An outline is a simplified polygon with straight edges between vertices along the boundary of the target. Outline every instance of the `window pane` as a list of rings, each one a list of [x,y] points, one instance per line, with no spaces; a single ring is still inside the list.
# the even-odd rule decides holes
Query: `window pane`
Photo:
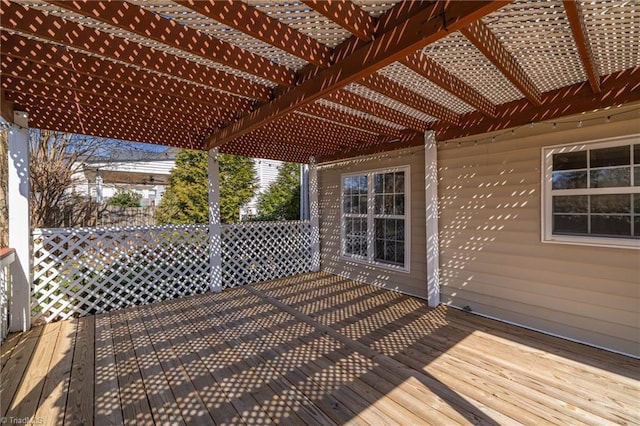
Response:
[[[587,234],[588,230],[588,217],[585,215],[559,215],[553,214],[553,234]]]
[[[405,179],[404,172],[397,172],[395,178],[395,193],[402,194],[404,193],[404,181]]]
[[[383,191],[383,186],[384,178],[382,174],[375,174],[374,177],[374,193],[381,194]]]
[[[640,216],[635,216],[634,221],[634,236],[636,237],[640,237]]]
[[[610,195],[591,195],[591,213],[630,213],[631,207],[631,198],[630,194],[614,194]]]
[[[396,222],[396,235],[395,239],[398,241],[403,242],[405,241],[405,232],[404,227],[405,221],[401,219],[397,219]]]
[[[386,173],[384,179],[384,192],[387,193],[393,193],[394,189],[394,173]]]
[[[636,166],[635,168],[634,166],[634,186],[640,186],[640,166]]]
[[[383,213],[386,214],[393,214],[394,202],[394,196],[392,195],[384,195],[384,209]]]
[[[404,196],[405,195],[401,194],[399,195],[395,195],[394,200],[395,198],[394,214],[397,215],[404,215]]]
[[[367,176],[360,176],[359,179],[359,193],[362,194],[367,194]]]
[[[619,216],[607,215],[605,216],[592,216],[591,221],[591,233],[599,235],[624,235],[629,236],[631,233],[631,216]]]
[[[569,152],[565,153],[553,154],[553,171],[560,170],[564,170],[587,169],[587,151],[580,151],[578,152]]]
[[[347,214],[351,213],[352,205],[352,200],[351,196],[345,196],[343,202],[343,210],[345,214]]]
[[[396,245],[396,262],[400,265],[404,265],[405,261],[405,247],[403,242],[397,242]]]
[[[574,172],[552,172],[552,189],[564,189],[587,188],[587,171],[576,171]]]
[[[640,144],[636,144],[633,146],[634,156],[634,164],[639,165],[640,165]]]
[[[585,196],[553,196],[553,213],[588,213],[588,196],[584,195]]]
[[[630,164],[630,152],[629,145],[615,147],[592,150],[590,152],[590,168],[618,166]]]
[[[634,211],[636,214],[640,214],[640,194],[633,194],[634,200],[633,205],[634,203]]]
[[[384,259],[385,247],[385,240],[381,239],[376,239],[375,241],[374,254],[376,260],[382,260]]]
[[[362,214],[366,214],[367,212],[367,195],[360,195],[359,198],[359,213]]]
[[[383,214],[383,195],[375,195],[375,200],[374,213],[377,214]]]
[[[590,173],[590,187],[594,188],[617,187],[630,186],[630,168],[612,168],[610,169],[592,170]]]

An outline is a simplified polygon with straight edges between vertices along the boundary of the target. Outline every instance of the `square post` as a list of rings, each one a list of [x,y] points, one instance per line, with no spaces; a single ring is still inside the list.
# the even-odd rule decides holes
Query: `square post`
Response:
[[[214,292],[220,292],[222,289],[222,262],[221,249],[222,251],[221,236],[220,201],[219,172],[218,159],[218,149],[214,148],[208,152],[208,179],[209,227],[209,251],[210,255],[209,259],[210,265],[210,289]]]
[[[31,310],[30,306],[31,294],[31,255],[30,214],[29,195],[30,191],[29,174],[29,143],[28,128],[12,123],[8,136],[8,205],[9,227],[9,247],[15,248],[15,260],[10,266],[11,288],[9,312],[10,331],[27,331],[31,326]],[[28,119],[26,113],[15,111],[15,115],[20,115],[20,122],[25,123]]]
[[[309,207],[309,164],[301,164],[300,169],[300,181],[301,185],[300,198],[300,220],[303,221],[310,220]]]
[[[314,157],[310,157],[309,166],[309,206],[310,214],[311,236],[311,271],[316,272],[320,270],[320,251],[319,228],[319,222],[318,181],[316,161]]]
[[[437,168],[437,144],[434,131],[426,131],[424,137],[425,161],[425,180],[426,236],[427,270],[427,284],[428,306],[435,307],[440,304],[439,269],[439,246],[438,223],[438,198],[437,187],[438,183]]]

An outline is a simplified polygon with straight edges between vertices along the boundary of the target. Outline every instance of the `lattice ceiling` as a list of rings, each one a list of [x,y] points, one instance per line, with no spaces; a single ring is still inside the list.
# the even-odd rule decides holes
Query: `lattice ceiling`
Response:
[[[421,144],[424,129],[434,129],[438,138],[456,138],[640,100],[640,3],[632,1],[438,1],[434,2],[353,0],[247,1],[133,0],[126,2],[1,0],[0,37],[3,117],[10,120],[11,109],[28,111],[31,126],[196,149],[219,147],[224,152],[306,163],[311,155],[321,161]]]

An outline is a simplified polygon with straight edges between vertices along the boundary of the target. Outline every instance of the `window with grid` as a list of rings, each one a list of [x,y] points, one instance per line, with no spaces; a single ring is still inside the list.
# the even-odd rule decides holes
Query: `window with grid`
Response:
[[[543,241],[640,248],[640,144],[636,136],[612,140],[584,143],[543,149],[543,162],[545,170],[543,214]]]
[[[408,204],[409,200],[408,179],[408,166],[386,170],[363,172],[359,174],[342,175],[342,255],[361,261],[408,270],[408,228]]]

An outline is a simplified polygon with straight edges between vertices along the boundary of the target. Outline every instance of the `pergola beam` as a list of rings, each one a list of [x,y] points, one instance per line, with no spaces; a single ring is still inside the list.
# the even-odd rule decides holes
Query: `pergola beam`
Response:
[[[574,0],[564,0],[563,2],[567,16],[569,20],[576,45],[581,58],[584,69],[590,83],[593,93],[600,93],[600,75],[597,62],[594,57],[586,28],[583,14],[580,3]]]
[[[276,47],[308,62],[321,67],[326,67],[330,65],[333,52],[330,48],[314,39],[258,10],[240,1],[226,0],[221,1],[215,0],[207,2],[192,0],[176,0],[175,2],[194,11],[238,30],[272,46]]]
[[[221,40],[203,33],[193,28],[179,24],[174,21],[127,2],[121,1],[116,2],[110,1],[73,0],[75,1],[48,1],[50,3],[82,15],[122,29],[186,52],[268,80],[280,85],[289,86],[295,82],[295,73],[286,67]]]
[[[263,94],[259,99],[268,99],[269,89],[256,83],[189,60],[152,49],[148,47],[58,18],[7,0],[2,0],[0,11],[0,20],[4,29],[26,34],[86,52],[99,57],[104,57],[148,70],[169,75],[218,89],[222,87],[228,92],[246,96],[247,90]]]
[[[377,23],[376,19],[349,0],[302,0],[303,3],[314,10],[350,32],[363,41],[372,41]]]
[[[541,106],[541,94],[533,82],[528,76],[524,70],[513,56],[503,45],[483,21],[477,20],[459,30],[492,64],[497,67],[500,71],[530,102],[536,106]]]
[[[482,134],[520,126],[535,122],[545,121],[586,111],[600,109],[632,102],[640,101],[640,66],[609,75],[602,79],[601,93],[593,93],[587,81],[544,93],[541,98],[542,106],[534,107],[525,99],[517,100],[498,106],[497,110],[498,116],[494,119],[485,117],[476,112],[463,115],[459,126],[453,126],[440,122],[434,126],[439,141],[448,140]]]
[[[370,89],[386,96],[394,100],[417,110],[432,117],[454,124],[458,124],[459,120],[458,114],[441,105],[434,102],[425,97],[421,96],[388,78],[378,73],[374,73],[358,81],[358,83]]]
[[[446,91],[452,94],[484,114],[490,117],[496,117],[495,105],[489,100],[475,89],[457,77],[442,66],[422,53],[423,52],[417,52],[398,61],[402,64]]]
[[[242,111],[246,112],[250,110],[252,102],[244,98],[215,90],[211,90],[205,86],[170,77],[108,60],[102,60],[96,57],[77,51],[66,49],[53,44],[43,43],[4,31],[0,31],[0,54],[58,68],[139,88],[146,89],[185,99],[235,111]],[[250,87],[240,93],[244,96],[259,99],[266,100],[269,94],[264,86],[258,86],[261,91],[253,91]],[[223,81],[210,81],[218,85],[217,89],[224,89]]]
[[[419,49],[440,39],[508,3],[503,1],[452,2],[438,1],[399,24],[339,62],[326,69],[267,104],[213,135],[207,142],[207,148],[220,146],[304,105],[308,104],[395,61],[412,53]]]

